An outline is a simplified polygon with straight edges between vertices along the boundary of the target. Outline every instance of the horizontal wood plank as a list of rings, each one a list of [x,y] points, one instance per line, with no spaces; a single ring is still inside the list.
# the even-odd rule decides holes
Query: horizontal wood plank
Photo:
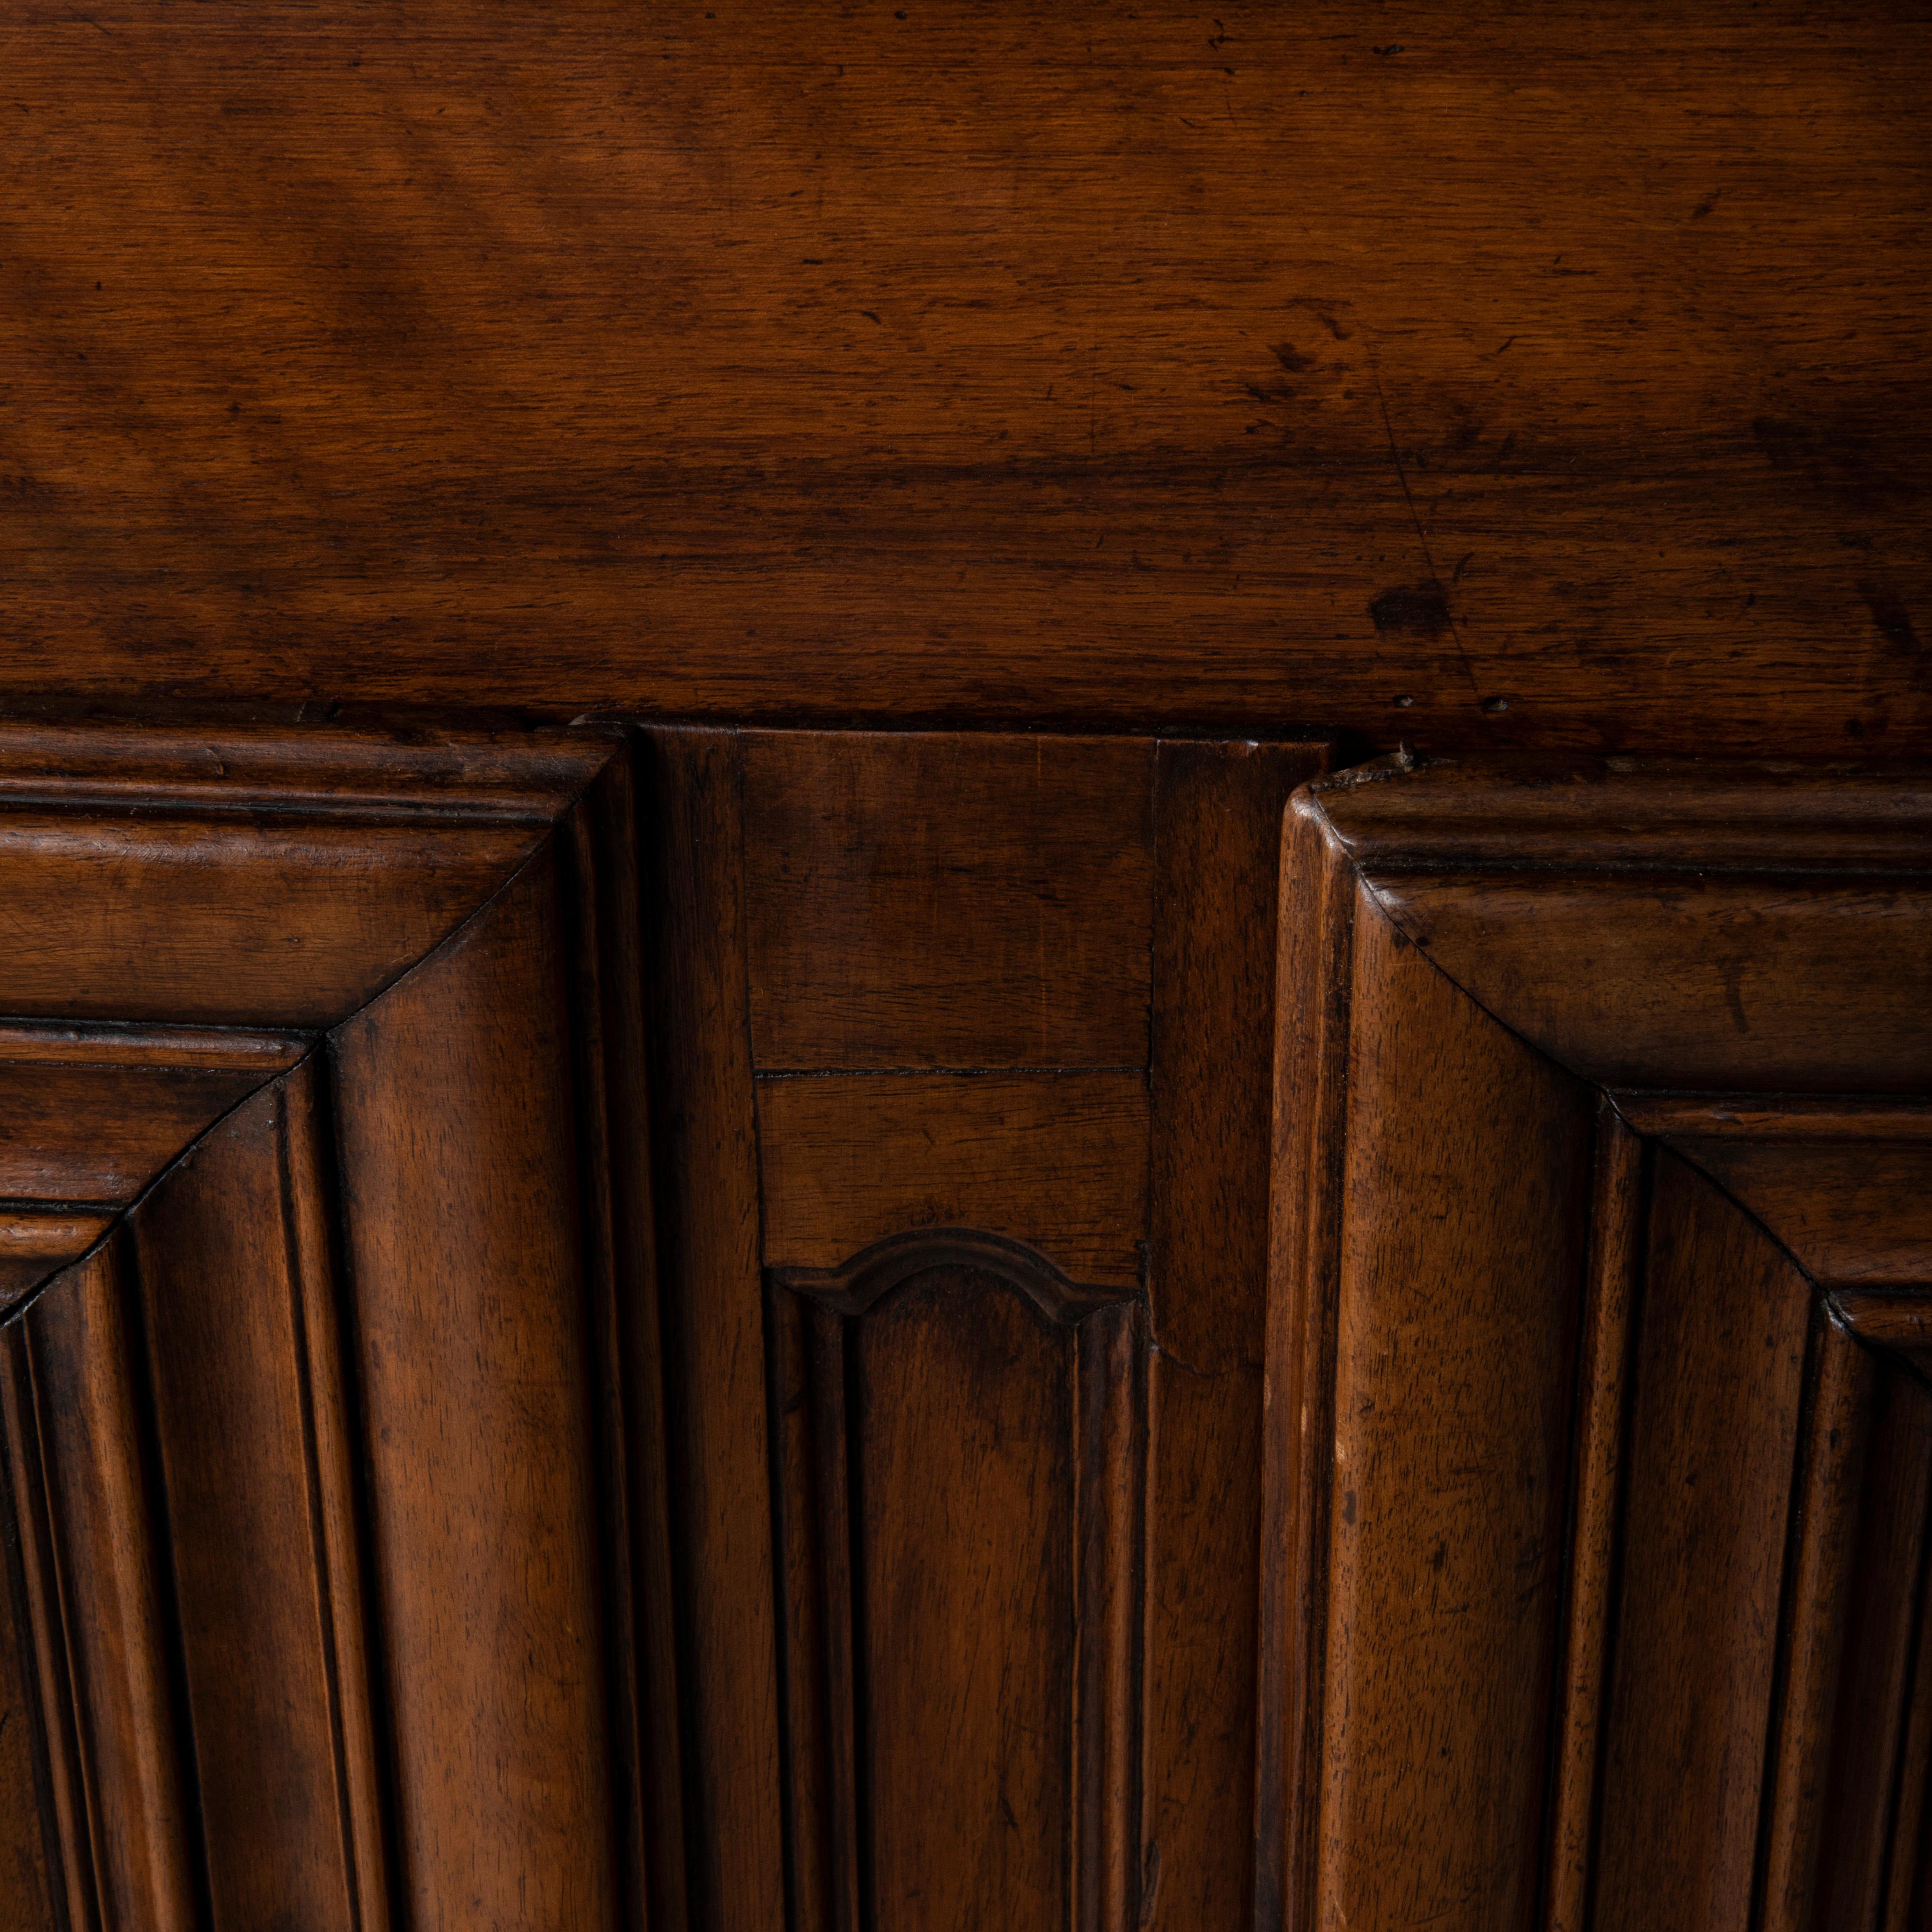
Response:
[[[69,702],[420,703],[652,713],[1330,721],[1378,739],[1748,750],[1912,742],[1927,725],[1923,114],[1932,52],[1885,0],[1854,0],[1825,20],[1797,4],[1546,7],[1531,35],[1505,10],[1416,4],[1202,11],[1170,4],[986,9],[952,0],[856,14],[813,0],[746,9],[682,0],[648,16],[579,0],[514,21],[480,0],[320,14],[294,0],[256,0],[187,18],[163,0],[118,0],[86,16],[16,10],[1,45],[16,127],[4,160],[16,272],[0,304],[0,351],[10,373],[8,691]]]

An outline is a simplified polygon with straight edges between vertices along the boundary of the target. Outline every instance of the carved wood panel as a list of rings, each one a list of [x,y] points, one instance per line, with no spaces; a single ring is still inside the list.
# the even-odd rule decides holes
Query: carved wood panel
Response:
[[[1260,1922],[1587,1928],[1881,1928],[1915,1924],[1924,1903],[1926,1455],[1932,1401],[1915,1354],[1925,1331],[1926,899],[1932,803],[1912,774],[1400,760],[1304,793],[1286,831],[1264,1676]]]
[[[657,1201],[668,1284],[704,1284],[670,1313],[674,1454],[690,1603],[692,1897],[704,1923],[896,1923],[1240,1927],[1249,1922],[1258,1562],[1272,932],[1280,813],[1294,784],[1320,765],[1315,748],[1258,742],[962,734],[659,730],[645,734],[646,794],[662,823],[647,870],[657,906]],[[868,1312],[835,1302],[851,1257],[970,1239],[976,1262],[939,1258]],[[1082,1283],[1100,1308],[1070,1326],[1011,1285]],[[945,1458],[945,1417],[961,1443],[1000,1435],[982,1487]],[[919,1687],[951,1670],[962,1730],[949,1746]],[[986,1680],[960,1688],[960,1618],[988,1646]],[[1103,1594],[1120,1630],[1100,1646],[1078,1618]],[[1002,1670],[1013,1678],[1013,1713],[996,1721],[982,1706]]]
[[[626,1484],[662,1486],[646,1428],[656,1348],[626,1375],[618,1331],[639,1317],[650,1248],[628,1173],[643,1152],[622,1089],[638,1079],[635,870],[626,764],[612,736],[402,742],[326,733],[292,746],[247,736],[190,748],[165,739],[51,748],[33,788],[62,809],[53,880],[100,901],[77,920],[38,897],[39,820],[0,808],[0,860],[22,881],[4,992],[16,1012],[73,1000],[73,1017],[15,1022],[0,1042],[0,1082],[16,1115],[10,1315],[0,1336],[16,1738],[30,1740],[41,1856],[16,1835],[10,1924],[96,1928],[614,1923],[645,1894],[645,1806],[638,1667],[650,1623],[632,1588]],[[15,739],[5,764],[16,783],[34,749]]]
[[[1081,1289],[1021,1245],[962,1230],[891,1240],[824,1276],[775,1270],[771,1288],[774,1434],[782,1560],[795,1916],[802,1926],[1095,1927],[1120,1924],[1137,1901],[1142,1548],[1145,1467],[1144,1322],[1137,1300]]]
[[[711,1926],[782,1922],[1237,1925],[1246,1917],[1252,1738],[1271,932],[1246,913],[1273,896],[1279,811],[1318,752],[1250,742],[683,731],[535,736],[0,732],[0,864],[14,917],[0,976],[0,1416],[7,1478],[0,1862],[11,1921],[38,1927]],[[814,1360],[796,1411],[773,1391]]]
[[[1912,774],[1395,763],[1283,801],[1318,759],[1304,746],[701,730],[526,739],[0,735],[0,861],[15,920],[0,976],[0,1396],[7,1589],[0,1598],[0,1894],[23,1927],[1015,1925],[1895,1928],[1924,1911],[1932,1648],[1924,1641],[1932,1473],[1927,795]]]

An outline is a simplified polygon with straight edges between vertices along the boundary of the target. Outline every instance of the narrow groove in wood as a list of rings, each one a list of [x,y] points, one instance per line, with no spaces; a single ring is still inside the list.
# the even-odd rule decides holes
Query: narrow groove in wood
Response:
[[[318,1081],[318,1097],[326,1113],[326,1132],[317,1136],[318,1158],[328,1164],[322,1194],[333,1209],[329,1229],[333,1272],[339,1286],[340,1360],[346,1435],[353,1450],[355,1534],[370,1726],[374,1750],[377,1810],[381,1827],[383,1894],[390,1924],[398,1928],[410,1925],[408,1880],[398,1789],[400,1770],[388,1634],[380,1605],[381,1556],[373,1496],[374,1468],[368,1394],[355,1365],[366,1359],[367,1343],[356,1288],[344,1172],[340,1046],[333,1034],[326,1042],[326,1081]]]
[[[1142,1074],[1150,1070],[1147,1063],[1110,1064],[1060,1064],[1010,1066],[928,1066],[793,1068],[760,1067],[754,1076],[759,1082],[839,1078],[952,1078],[963,1079],[1106,1074]]]
[[[646,765],[638,820],[645,837],[646,1058],[655,1074],[650,1091],[652,1181],[670,1464],[687,1910],[694,1925],[723,1916],[761,1926],[784,1915],[782,1832],[776,1795],[776,1664],[764,1391],[759,1189],[746,952],[740,736],[728,729],[672,728],[643,734]]]
[[[620,1871],[620,1905],[627,1925],[643,1932],[650,1918],[641,1757],[643,1732],[638,1676],[638,1630],[630,1525],[634,1518],[626,1450],[629,1426],[622,1365],[616,1211],[612,1192],[614,1135],[611,1114],[612,1070],[608,1006],[623,994],[610,987],[607,914],[601,898],[597,831],[586,800],[568,815],[560,844],[570,990],[570,1022],[585,1319],[593,1396],[594,1478],[603,1559],[599,1565],[605,1668],[610,1676],[610,1810]]]
[[[845,1533],[840,1554],[845,1557],[849,1605],[849,1676],[851,1720],[850,1846],[854,1874],[856,1932],[892,1932],[879,1924],[876,1835],[879,1800],[874,1747],[876,1720],[870,1696],[872,1610],[868,1584],[870,1540],[865,1487],[865,1405],[860,1353],[850,1322],[828,1313],[818,1317],[827,1336],[836,1334],[839,1382],[838,1454],[844,1485]]]
[[[1922,1547],[1916,1599],[1912,1657],[1908,1675],[1908,1699],[1888,1823],[1880,1914],[1874,1932],[1912,1932],[1923,1916],[1915,1913],[1925,1880],[1924,1822],[1928,1773],[1932,1773],[1932,1496],[1929,1496],[1921,1531]]]
[[[85,1868],[96,1923],[105,1928],[111,1908],[96,1742],[83,1716],[92,1690],[87,1658],[78,1642],[70,1562],[63,1560],[62,1526],[56,1516],[51,1490],[44,1492],[56,1610],[74,1746],[73,1760],[79,1786],[74,1843],[76,1862],[85,1848]],[[43,1472],[46,1467],[47,1430],[34,1336],[28,1334],[26,1354],[35,1439]]]
[[[655,1078],[646,1043],[643,857],[635,738],[627,734],[623,754],[604,765],[578,811],[593,812],[601,892],[608,896],[603,929],[612,937],[605,1022],[614,1054],[606,1083],[613,1162],[609,1190],[616,1253],[628,1258],[614,1300],[618,1352],[611,1367],[627,1393],[623,1417],[633,1624],[626,1639],[633,1648],[640,1728],[638,1744],[647,1911],[651,1932],[685,1932],[688,1888],[683,1856],[682,1795],[686,1783],[679,1727],[665,1375],[650,1118]]]
[[[785,1932],[815,1932],[806,1916],[800,1835],[804,1829],[798,1785],[803,1771],[800,1756],[810,1731],[796,1704],[804,1691],[796,1648],[801,1636],[791,1601],[791,1569],[803,1525],[795,1520],[785,1478],[785,1378],[790,1358],[780,1330],[782,1292],[766,1277],[763,1290],[768,1467],[772,1528],[774,1612],[778,1647],[778,1727],[781,1773],[778,1794],[783,1841]]]
[[[33,1378],[32,1344],[25,1324],[16,1323],[0,1331],[0,1374],[4,1376],[4,1404],[8,1454],[31,1639],[52,1801],[50,1826],[58,1857],[58,1876],[74,1932],[100,1932],[100,1910],[88,1796],[78,1730],[72,1654],[64,1610],[40,1437],[39,1404]]]
[[[21,1449],[15,1436],[16,1404],[11,1384],[16,1336],[0,1330],[0,1543],[4,1543],[4,1592],[0,1624],[13,1639],[13,1654],[0,1659],[0,1667],[11,1666],[20,1700],[0,1720],[0,1746],[10,1728],[14,1730],[12,1749],[24,1748],[30,1760],[32,1790],[26,1796],[41,1856],[32,1876],[0,1864],[0,1887],[22,1921],[22,1932],[61,1932],[78,1924],[68,1906],[64,1852],[57,1824],[56,1769],[41,1685],[37,1615],[30,1600],[28,1537],[33,1530],[22,1518],[25,1486],[18,1476]],[[0,1820],[0,1829],[14,1833],[23,1821],[16,1816]],[[39,1880],[38,1899],[12,1894],[32,1886],[32,1877]],[[25,1848],[15,1837],[8,1847],[16,1859]],[[32,1912],[36,1903],[44,1906],[44,1916]]]
[[[817,1069],[760,1068],[748,976],[742,1016],[743,1053],[752,1073],[751,1138],[755,1186],[756,1251],[760,1260],[767,1424],[766,1448],[770,1479],[772,1588],[777,1667],[778,1747],[781,1757],[778,1792],[782,1873],[787,1932],[828,1932],[824,1916],[837,1917],[832,1898],[807,1899],[801,1868],[824,1859],[824,1792],[810,1826],[819,1839],[808,1850],[802,1841],[796,1751],[803,1749],[809,1728],[794,1702],[800,1688],[793,1682],[800,1662],[825,1664],[825,1658],[794,1658],[790,1629],[794,1619],[789,1555],[803,1526],[788,1524],[789,1492],[784,1480],[783,1417],[778,1396],[782,1365],[778,1351],[782,1290],[763,1264],[769,1257],[765,1102],[760,1088],[764,1082],[819,1078]],[[747,811],[744,734],[736,736],[733,772],[738,825],[743,827]],[[822,1583],[825,1558],[821,1526],[815,1524],[814,1561],[808,1571],[821,1598],[817,1608],[821,1627],[827,1618]],[[737,911],[748,950],[751,913],[746,865],[740,864],[736,878]],[[806,1364],[802,1400],[809,1408],[814,1400],[810,1378],[810,1314],[804,1314]],[[821,1717],[827,1704],[823,1683],[816,1686]],[[813,1423],[808,1423],[808,1443],[816,1444]],[[788,1306],[784,1312],[798,1321],[801,1311]]]
[[[1580,1409],[1574,1426],[1575,1455],[1565,1655],[1553,1765],[1546,1923],[1550,1932],[1582,1932],[1587,1920],[1610,1671],[1625,1455],[1643,1249],[1647,1154],[1643,1144],[1606,1103],[1598,1114],[1580,1375]]]
[[[1616,1090],[1610,1096],[1620,1113],[1636,1131],[1658,1137],[1804,1142],[1823,1140],[1921,1141],[1932,1137],[1932,1102],[1909,1097],[1855,1094],[1832,1095],[1720,1092],[1676,1093]]]
[[[351,1872],[362,1932],[387,1932],[391,1916],[387,1883],[382,1783],[364,1557],[367,1510],[352,1450],[356,1393],[344,1332],[343,1256],[334,1246],[332,1212],[338,1187],[326,1115],[329,1104],[326,1060],[319,1056],[286,1082],[289,1193],[296,1240],[293,1268],[303,1298],[302,1334],[314,1434],[318,1520],[328,1557],[326,1614],[334,1663],[333,1720],[341,1735],[344,1828],[354,1849]]]
[[[141,1466],[136,1468],[157,1568],[154,1641],[160,1652],[176,1730],[178,1770],[192,1886],[201,1924],[214,1924],[211,1859],[178,1578],[174,1528],[161,1474],[163,1468],[161,1427],[157,1401],[150,1302],[142,1281],[138,1242],[124,1237],[120,1244],[119,1287],[127,1327],[128,1376],[140,1445]]]
[[[1078,1924],[1086,1932],[1113,1932],[1138,1921],[1142,1601],[1147,1425],[1144,1311],[1134,1304],[1096,1311],[1079,1324],[1074,1352],[1076,1473],[1077,1683],[1072,1727],[1069,1850]]]
[[[352,1932],[364,1932],[361,1874],[358,1870],[350,1793],[350,1778],[334,1614],[336,1593],[324,1523],[321,1468],[306,1311],[303,1244],[299,1237],[292,1180],[286,1092],[284,1088],[274,1096],[274,1120],[278,1192],[287,1262],[287,1280],[311,1557],[316,1580],[317,1607],[338,1810],[338,1833],[343,1859],[346,1904]]]
[[[1322,1731],[1327,1640],[1326,1560],[1332,1487],[1333,1387],[1339,1300],[1350,1006],[1356,918],[1354,872],[1317,819],[1291,806],[1283,824],[1277,985],[1294,991],[1277,1004],[1268,1328],[1268,1490],[1264,1538],[1260,1751],[1257,1784],[1256,1922],[1309,1932],[1317,1924],[1317,1860],[1321,1839]]]
[[[1831,1731],[1875,1372],[1874,1358],[1833,1322],[1821,1304],[1814,1312],[1791,1506],[1756,1872],[1753,1923],[1757,1932],[1803,1932],[1809,1921]]]

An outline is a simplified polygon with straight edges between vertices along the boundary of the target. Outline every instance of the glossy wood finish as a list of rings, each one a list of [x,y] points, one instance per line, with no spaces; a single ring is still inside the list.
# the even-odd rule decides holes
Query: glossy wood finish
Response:
[[[22,1016],[0,1029],[0,1096],[14,1095],[14,1294],[0,1342],[10,1553],[3,1788],[32,1794],[0,1845],[24,1926],[673,1927],[1300,1928],[1420,1919],[1447,1927],[1903,1928],[1920,1909],[1932,1672],[1926,1661],[1924,1101],[1910,1004],[1924,812],[1906,774],[1399,760],[1287,796],[1324,755],[1292,742],[689,728],[529,738],[236,740],[239,806],[210,796],[188,740],[0,740],[0,832],[37,851],[56,783],[63,824],[184,823],[242,856],[334,838],[368,904],[418,898],[320,962],[331,993],[389,969],[398,934],[437,928],[420,958],[314,1024],[264,1024],[254,906],[237,915],[232,1015]],[[406,856],[429,836],[494,877],[466,908]],[[100,880],[158,908],[172,848],[136,841]],[[77,938],[32,891],[20,898],[32,976]],[[137,962],[75,958],[77,986],[134,983]],[[1564,896],[1610,909],[1589,929],[1543,916]],[[315,1004],[284,959],[272,1011]],[[1887,905],[1868,946],[1848,893]]]
[[[1756,752],[1913,742],[1925,726],[1924,50],[1888,4],[1546,7],[1533,35],[1483,7],[983,9],[954,0],[854,13],[811,0],[746,9],[680,3],[640,18],[584,0],[512,20],[475,0],[332,14],[260,0],[184,22],[161,0],[121,0],[97,16],[28,9],[8,24],[15,277],[0,316],[16,418],[5,570],[15,618],[7,689],[99,702],[417,703],[777,718],[1191,718],[1234,729],[1318,719],[1376,740]]]
[[[1311,761],[1307,748],[1256,742],[1167,740],[1156,748],[1148,1282],[1151,1336],[1147,1372],[1149,1412],[1141,1922],[1164,1932],[1248,1924],[1252,1908],[1250,1860],[1233,1854],[1234,1820],[1250,1815],[1255,1775],[1255,1687],[1258,1633],[1263,1353],[1266,1321],[1271,1037],[1276,991],[1273,928],[1252,914],[1276,898],[1281,808]]]
[[[95,1244],[64,1274],[20,1280],[1,1344],[16,1645],[45,1855],[7,1898],[34,1925],[382,1928],[405,1924],[638,1925],[650,1889],[644,1846],[664,1822],[638,1769],[646,1717],[662,1729],[663,1615],[639,1608],[617,1525],[663,1523],[664,1471],[650,1376],[625,1375],[616,1304],[637,1294],[650,1207],[592,1212],[644,1154],[634,1107],[610,1107],[587,1069],[634,1048],[640,1002],[634,857],[622,743],[608,734],[541,740],[318,738],[311,746],[249,740],[233,799],[207,797],[194,748],[162,736],[64,744],[56,760],[32,733],[0,745],[0,765],[35,796],[0,789],[0,855],[30,877],[50,787],[78,838],[178,808],[215,860],[183,915],[201,965],[178,947],[139,952],[184,848],[136,836],[93,874],[92,925],[58,916],[38,883],[16,904],[23,995],[66,961],[80,1010],[118,984],[139,988],[129,1018],[9,1024],[0,1052],[20,1108],[12,1220]],[[286,854],[327,842],[336,878],[292,911]],[[250,1030],[266,988],[273,1013],[327,1017],[320,1036]],[[428,837],[453,859],[432,886],[408,856]],[[130,952],[87,958],[121,910]],[[272,960],[256,937],[262,919],[281,922]],[[151,1017],[181,988],[182,1018]]]
[[[996,734],[750,734],[745,738],[744,772],[753,1053],[760,1068],[798,1070],[1144,1066],[1148,1052],[1148,953],[1153,914],[1153,742]]]
[[[329,1238],[317,1065],[311,1059],[289,1081],[268,1085],[195,1145],[136,1222],[133,1240],[147,1327],[155,1431],[212,1913],[217,1924],[384,1924],[387,1890],[354,1484]]]
[[[1260,1922],[1614,1928],[1903,1928],[1922,1907],[1923,1566],[1928,1499],[1918,1436],[1932,1307],[1922,1256],[1925,1073],[1917,1028],[1928,848],[1916,782],[1899,772],[1401,760],[1314,785],[1295,802],[1285,831],[1263,1654]],[[1498,1270],[1478,1234],[1486,1220],[1527,1250]],[[1490,1040],[1489,1084],[1468,1054]]]
[[[926,1923],[1240,1924],[1248,1912],[1244,1817],[1252,1787],[1268,1023],[1274,969],[1270,933],[1241,910],[1274,896],[1280,811],[1293,785],[1319,766],[1312,748],[1244,741],[973,739],[953,734],[649,734],[662,777],[719,830],[666,838],[667,880],[713,867],[700,912],[670,885],[666,904],[728,998],[734,842],[743,836],[744,1032],[754,1060],[758,1198],[769,1294],[770,1437],[779,1530],[789,1894],[800,1925]],[[741,1340],[686,1386],[743,1454]],[[716,1080],[740,1052],[729,1011],[690,992],[677,995]],[[1080,1309],[1078,1346],[1054,1310],[1009,1310],[1013,1268],[1043,1269]],[[926,1282],[861,1307],[848,1284],[904,1252],[925,1255]],[[694,1142],[662,1180],[708,1217],[724,1198]],[[1016,1403],[992,1459],[939,1456],[946,1417],[964,1442]],[[700,1318],[741,1336],[743,1304],[712,1291]],[[752,1496],[732,1491],[744,1550],[759,1549]],[[985,1678],[959,1678],[962,1631],[974,1631]],[[1007,1703],[982,1708],[998,1656],[1012,1666]],[[952,1683],[961,1738],[932,1734]],[[759,1870],[740,1832],[730,1869],[741,1886]],[[1012,1543],[1012,1510],[1040,1530]],[[1024,1346],[1043,1319],[1061,1340]]]
[[[1643,1312],[1634,1366],[1635,1400],[1629,1421],[1624,1559],[1616,1616],[1616,1660],[1608,1690],[1596,1861],[1595,1911],[1604,1924],[1636,1925],[1667,1910],[1673,1924],[1744,1928],[1753,1922],[1753,1884],[1773,1700],[1785,1543],[1812,1298],[1802,1276],[1756,1228],[1677,1162],[1661,1162],[1650,1199]]]
[[[614,1919],[617,1886],[606,1798],[609,1783],[581,1252],[570,1113],[565,962],[557,939],[556,871],[547,854],[524,870],[446,952],[346,1024],[332,1040],[349,1274],[354,1284],[357,1364],[371,1447],[372,1534],[400,1802],[396,1837],[409,1916],[456,1913],[488,1925],[533,1915],[561,1926],[603,1926]]]
[[[758,1085],[766,1255],[774,1264],[826,1268],[876,1240],[920,1227],[970,1226],[1033,1240],[1044,1255],[1074,1278],[1136,1289],[1145,1274],[1149,1104],[1145,1071],[760,1078]]]
[[[759,1178],[748,1031],[740,748],[734,733],[682,730],[646,737],[642,794],[653,1177],[676,1544],[682,1575],[678,1611],[688,1900],[694,1924],[777,1924],[784,1913],[777,1630],[759,1233]]]
[[[1018,1244],[907,1237],[854,1275],[774,1274],[780,1512],[784,1525],[800,1918],[808,1925],[1114,1926],[1136,1911],[1139,1891],[1137,1753],[1140,1580],[1146,1433],[1139,1312],[1131,1301],[1079,1291]]]

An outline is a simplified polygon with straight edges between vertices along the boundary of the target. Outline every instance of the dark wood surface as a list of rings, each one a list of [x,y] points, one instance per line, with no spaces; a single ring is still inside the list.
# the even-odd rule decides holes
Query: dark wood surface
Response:
[[[638,1024],[636,887],[600,892],[592,856],[630,795],[597,775],[627,755],[616,736],[249,739],[228,796],[208,798],[193,740],[113,733],[59,743],[31,732],[4,736],[0,765],[32,783],[0,800],[0,848],[21,876],[5,1003],[64,973],[82,1006],[126,988],[129,1015],[8,1024],[0,1046],[15,1102],[13,1311],[0,1341],[10,1540],[8,1730],[29,1741],[40,1857],[6,1895],[9,1924],[377,1928],[455,1912],[471,1924],[614,1925],[646,1892],[635,1654],[652,1641],[599,1502],[634,1469],[640,1526],[663,1517],[663,1459],[628,1439],[650,1412],[644,1376],[608,1418],[615,1261],[584,1162],[633,1168],[644,1148],[628,1114],[592,1137],[586,1044]],[[113,845],[92,870],[88,921],[64,917],[44,832],[50,792],[70,838]],[[183,885],[182,839],[148,835],[171,812],[206,862]],[[254,1030],[265,998],[272,1014],[320,1017],[323,1034]],[[38,1252],[22,1232],[58,1227],[83,1254]],[[150,944],[178,902],[192,950]],[[312,890],[284,862],[328,846]],[[416,860],[425,836],[446,856],[431,878]],[[8,1856],[33,1864],[32,1844],[10,1832]]]
[[[1932,860],[1910,783],[1883,771],[1708,770],[1480,760],[1433,765],[1403,760],[1312,784],[1291,808],[1286,832],[1271,1374],[1262,1630],[1260,1921],[1558,1928],[1903,1928],[1924,1909],[1924,1382],[1932,1330],[1922,1231],[1925,1086],[1910,947],[1887,951],[1886,921],[1925,933],[1921,892]],[[1736,1024],[1696,1034],[1729,982]],[[1870,914],[1848,914],[1846,874],[1864,874]],[[1594,920],[1550,916],[1588,893]]]
[[[744,784],[753,1057],[760,1070],[821,1070],[948,1067],[1144,1067],[1148,1053],[1148,956],[1153,915],[1154,747],[1151,740],[974,734],[887,734],[753,732],[745,737]]]
[[[22,1927],[596,1927],[1250,1930],[1352,1924],[1901,1932],[1921,1910],[1932,1680],[1924,1632],[1932,1301],[1924,1217],[1925,806],[1903,770],[1407,757],[1327,778],[1328,748],[1294,741],[688,728],[569,734],[231,734],[224,794],[185,734],[0,732],[0,861],[16,866],[22,986],[130,989],[131,1014],[26,1012],[0,1027],[8,1305],[0,1336],[8,1561],[0,1731],[0,1896]],[[206,973],[156,947],[183,845],[152,828],[181,826],[238,880],[334,841],[305,910],[190,892]],[[47,825],[102,843],[91,923],[62,919]]]
[[[1884,2],[1366,8],[674,6],[110,3],[5,19],[0,666],[0,1921],[29,1932],[402,1932],[412,1925],[1304,1932],[1333,1924],[1901,1932],[1928,1916],[1930,922],[1924,34]],[[1295,784],[1384,753],[1290,812]]]
[[[1536,744],[1809,754],[1922,742],[1927,725],[1925,43],[1892,4],[1555,5],[1522,20],[1484,7],[1178,8],[674,4],[644,16],[584,0],[512,17],[473,0],[331,12],[267,0],[187,17],[162,0],[116,0],[82,14],[26,6],[5,23],[10,267],[0,326],[9,383],[4,687],[13,702],[436,705],[824,720],[849,716],[1328,724],[1383,745]]]

